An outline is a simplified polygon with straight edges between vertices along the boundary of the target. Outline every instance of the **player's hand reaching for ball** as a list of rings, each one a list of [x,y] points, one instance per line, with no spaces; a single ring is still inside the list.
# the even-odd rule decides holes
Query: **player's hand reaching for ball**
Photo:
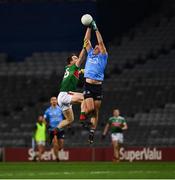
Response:
[[[85,50],[88,45],[89,41],[86,39],[84,39],[83,47]]]
[[[90,25],[94,31],[97,31],[98,29],[95,21],[93,19]]]

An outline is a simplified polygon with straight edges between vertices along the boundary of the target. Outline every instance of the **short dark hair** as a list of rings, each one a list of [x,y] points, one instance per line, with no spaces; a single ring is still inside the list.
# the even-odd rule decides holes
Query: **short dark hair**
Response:
[[[114,111],[118,111],[120,114],[120,110],[118,108],[114,108],[113,111],[114,113]]]
[[[74,53],[73,53],[69,56],[68,56],[67,60],[67,64],[71,64],[70,63],[72,60],[73,55],[74,56],[78,56]]]

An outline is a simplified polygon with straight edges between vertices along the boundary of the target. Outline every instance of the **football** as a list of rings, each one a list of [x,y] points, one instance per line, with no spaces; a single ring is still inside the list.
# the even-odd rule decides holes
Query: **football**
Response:
[[[90,23],[91,23],[93,19],[91,15],[89,14],[84,14],[81,18],[81,20],[82,24],[86,26],[90,25]]]

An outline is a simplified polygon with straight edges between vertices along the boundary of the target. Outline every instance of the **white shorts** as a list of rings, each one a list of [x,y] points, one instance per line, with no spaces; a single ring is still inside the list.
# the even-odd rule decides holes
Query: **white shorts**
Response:
[[[36,141],[37,146],[38,145],[42,145],[45,146],[46,142],[45,144],[45,141]]]
[[[72,108],[72,106],[71,102],[72,96],[66,92],[60,92],[57,99],[58,100],[58,104],[62,110],[63,111],[68,110],[66,109]]]
[[[122,144],[124,140],[123,133],[112,133],[111,136],[112,141],[117,141]]]

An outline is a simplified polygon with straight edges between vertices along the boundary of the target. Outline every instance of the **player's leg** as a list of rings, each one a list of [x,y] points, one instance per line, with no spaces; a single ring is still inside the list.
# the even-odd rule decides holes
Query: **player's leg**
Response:
[[[71,95],[71,104],[80,103],[81,103],[81,109],[80,120],[82,123],[83,127],[88,126],[82,121],[85,121],[86,117],[86,115],[91,113],[94,112],[94,105],[93,98],[90,98],[84,99],[84,95],[81,93],[73,92],[68,93]]]
[[[93,110],[92,116],[93,118],[91,119],[93,127],[92,128],[96,129],[98,121],[99,111],[99,110],[101,106],[102,96],[102,85],[100,84],[95,84],[94,86],[94,84],[90,86],[89,93],[90,91],[89,96],[92,100],[93,98],[93,102],[88,103],[94,108],[92,108]],[[88,97],[88,95],[86,96]],[[88,100],[88,98],[86,99]],[[88,110],[88,107],[87,108]]]
[[[71,102],[69,103],[74,104],[81,103],[81,110],[80,121],[82,122],[86,119],[85,114],[85,108],[84,95],[81,93],[73,92],[69,92],[69,93],[71,96]]]
[[[94,103],[95,108],[95,112],[92,116],[91,122],[92,124],[92,128],[96,129],[97,127],[99,116],[99,110],[101,106],[101,100],[95,100]]]
[[[44,145],[45,147],[44,142],[40,141],[39,143],[38,141],[38,160],[41,161],[42,159],[42,155],[44,152],[44,148],[45,150]]]
[[[80,116],[79,120],[80,118],[80,122],[82,126],[82,127],[89,130],[90,127],[89,127],[91,123],[86,121],[87,118],[88,120],[88,117],[92,117],[92,114],[93,116],[95,111],[94,110],[95,105],[94,107],[94,105],[93,98],[86,98],[81,104],[81,109]]]
[[[115,162],[119,162],[120,160],[120,149],[121,145],[123,142],[123,134],[121,133],[116,133],[111,135],[112,139],[112,142],[114,149],[115,147],[114,152],[114,160]]]
[[[96,94],[97,90],[98,92],[97,85],[86,83],[85,82],[84,89],[84,93],[83,91],[84,97],[84,112],[82,111],[81,110],[80,121],[84,120],[88,117],[94,117],[94,119],[96,115],[95,108],[94,97],[95,97],[97,93]],[[81,124],[87,129],[89,129],[89,125],[92,123],[84,122]]]
[[[59,151],[62,149],[63,149],[64,145],[64,139],[65,133],[63,129],[62,132],[61,130],[59,134],[58,132],[57,139],[58,139]]]
[[[58,103],[62,110],[65,118],[58,126],[58,129],[64,128],[66,126],[71,124],[74,120],[74,116],[71,103],[73,95],[71,95],[66,92],[60,92],[58,96]]]
[[[94,90],[94,86],[95,85],[91,84],[85,82],[84,87],[84,93],[83,91],[84,97],[84,101],[86,108],[86,112],[84,112],[88,115],[92,114],[93,112],[94,114],[95,108],[93,94]]]
[[[59,157],[58,154],[59,150],[59,146],[58,142],[57,135],[54,135],[53,139],[52,140],[53,148],[54,154],[56,158],[56,161],[59,161]]]
[[[86,105],[84,99],[81,104],[81,111],[80,116],[79,120],[80,118],[80,123],[84,123],[87,117],[86,114]]]
[[[85,112],[87,115],[92,114],[94,114],[95,108],[94,101],[93,97],[88,97],[90,98],[85,98],[84,102],[85,104],[85,108],[86,106]]]
[[[84,97],[82,93],[73,92],[69,92],[69,93],[71,96],[71,103],[70,101],[71,104],[82,103],[82,102],[84,99]]]
[[[65,118],[59,125],[58,128],[59,129],[66,127],[66,126],[71,124],[74,120],[74,116],[72,108],[72,104],[77,103],[82,103],[82,102],[84,98],[82,93],[70,92],[69,93],[65,92],[61,92],[60,94],[59,92],[58,99],[58,103],[62,110]]]
[[[57,156],[56,160],[59,161],[60,161],[59,156],[59,150],[60,152],[63,148],[64,144],[64,139],[63,138],[59,138],[57,135],[57,149],[56,150]]]
[[[55,138],[56,142],[56,147],[55,152],[57,156],[56,155],[56,160],[59,161],[60,161],[59,158],[59,152],[62,148],[63,150],[64,142],[64,130],[62,130],[58,133],[57,133]]]
[[[59,151],[63,149],[64,145],[64,139],[58,139],[59,149]]]
[[[113,156],[113,162],[119,162],[120,158],[119,160],[119,149],[120,149],[118,141],[114,140],[112,142],[114,155]]]
[[[89,134],[89,143],[93,143],[94,139],[94,136],[95,130],[97,127],[99,116],[99,110],[101,106],[101,100],[95,100],[94,102],[95,108],[95,112],[91,118],[91,126]]]
[[[37,161],[40,161],[41,159],[41,147],[38,141],[37,144],[37,151],[38,149],[37,158],[38,158]]]
[[[90,92],[89,95],[91,97],[86,99],[94,98],[93,99],[93,105],[91,103],[91,106],[93,106],[93,111],[91,112],[93,112],[91,117],[91,124],[92,124],[90,129],[89,136],[89,143],[93,143],[94,139],[94,135],[96,127],[97,127],[99,114],[99,110],[101,105],[102,95],[102,86],[101,84],[95,85],[94,84],[89,86],[89,92]],[[88,91],[86,92],[87,94],[88,92]],[[86,96],[88,97],[88,95]]]
[[[62,120],[58,126],[58,130],[59,129],[63,128],[71,124],[74,120],[74,116],[72,108],[70,106],[70,108],[63,111],[63,114],[65,118],[63,121]]]

